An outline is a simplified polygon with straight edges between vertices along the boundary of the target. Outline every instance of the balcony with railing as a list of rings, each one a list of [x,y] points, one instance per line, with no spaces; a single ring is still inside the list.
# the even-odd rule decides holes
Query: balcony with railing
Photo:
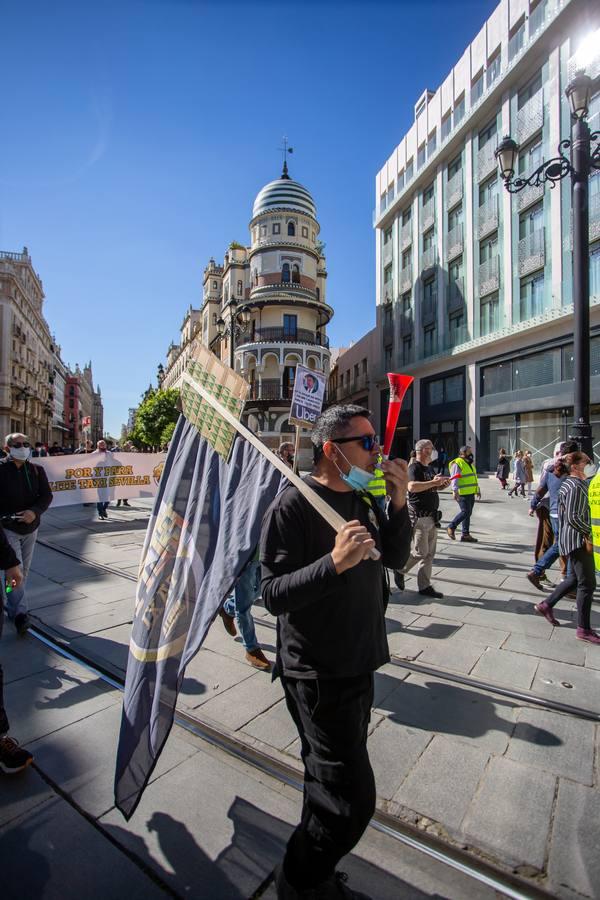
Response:
[[[482,297],[499,289],[500,279],[500,259],[497,254],[480,264],[479,269],[479,296]]]
[[[497,166],[497,162],[494,154],[496,149],[497,141],[493,139],[489,139],[483,147],[478,151],[477,160],[477,170],[479,182],[494,172]]]
[[[267,379],[264,378],[260,381],[256,381],[251,384],[248,399],[253,400],[291,400],[293,388],[291,386],[283,387],[279,378]]]
[[[394,334],[394,328],[393,321],[386,316],[383,326],[382,331],[383,344],[386,346],[393,344]]]
[[[435,324],[437,320],[437,296],[423,298],[421,305],[421,322],[423,326]]]
[[[537,93],[530,98],[517,112],[516,123],[516,141],[521,145],[542,128],[544,119],[543,92],[541,88]]]
[[[463,344],[467,343],[470,339],[468,325],[464,324],[458,326],[454,326],[450,323],[448,330],[444,336],[444,340],[443,342],[445,350],[451,350]]]
[[[402,226],[401,233],[401,248],[404,249],[409,246],[412,242],[412,221],[409,221]]]
[[[538,202],[544,196],[544,184],[538,185],[529,185],[516,195],[518,211],[522,211]],[[529,175],[532,173],[528,172],[524,175]]]
[[[518,248],[518,259],[519,275],[524,276],[544,267],[545,261],[545,233],[543,227],[531,233],[519,241]]]
[[[329,348],[329,338],[317,332],[314,332],[307,329],[298,328],[294,330],[281,327],[270,327],[257,329],[245,333],[240,336],[237,342],[238,347],[245,344],[260,343],[284,343],[307,344]]]
[[[447,235],[446,250],[446,256],[447,260],[451,260],[456,257],[462,254],[464,242],[463,231],[463,225],[460,223],[450,230]]]
[[[393,240],[389,240],[384,244],[382,252],[382,265],[386,266],[393,261]]]
[[[408,290],[412,287],[413,280],[412,271],[412,265],[408,265],[400,271],[399,280],[399,288],[401,294]]]
[[[449,313],[455,313],[464,310],[465,306],[465,297],[464,280],[462,276],[448,283],[447,309]]]
[[[435,218],[435,201],[433,197],[427,203],[423,205],[420,220],[420,225],[422,232],[433,225]]]
[[[498,196],[493,196],[486,202],[479,207],[478,212],[478,237],[482,238],[498,228],[499,220],[499,203]]]
[[[435,246],[432,246],[422,252],[420,262],[421,274],[423,275],[428,272],[436,265],[437,259],[437,251]]]
[[[461,169],[448,180],[446,188],[446,209],[452,209],[457,203],[461,201],[463,196],[463,174]]]
[[[508,43],[508,56],[509,64],[522,51],[525,45],[525,22],[523,22],[519,29],[513,34]]]

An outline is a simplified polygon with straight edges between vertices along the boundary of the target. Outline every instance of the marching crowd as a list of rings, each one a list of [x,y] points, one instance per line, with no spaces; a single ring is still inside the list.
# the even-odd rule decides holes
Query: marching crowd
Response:
[[[359,840],[375,809],[375,784],[367,750],[367,734],[373,699],[373,674],[390,659],[384,622],[390,592],[389,571],[399,591],[404,591],[406,574],[416,568],[417,590],[422,597],[444,598],[432,583],[432,570],[441,523],[439,492],[450,488],[457,511],[445,528],[449,540],[478,544],[471,530],[476,499],[481,497],[473,449],[466,444],[451,461],[445,453],[442,460],[429,439],[418,440],[409,464],[399,459],[384,460],[367,409],[350,405],[329,407],[317,420],[311,435],[315,467],[303,481],[347,522],[335,534],[292,483],[279,492],[263,520],[260,546],[249,548],[251,559],[219,613],[229,635],[240,633],[248,664],[266,671],[272,669],[257,640],[250,608],[259,596],[278,622],[275,674],[281,678],[287,707],[299,733],[305,780],[302,817],[289,842],[275,881],[279,900],[369,899],[350,888],[336,866]],[[552,610],[563,596],[577,599],[576,639],[600,645],[590,622],[596,567],[600,568],[600,474],[594,477],[592,462],[575,444],[561,443],[543,469],[535,492],[532,454],[515,451],[510,497],[530,496],[529,513],[539,518],[535,564],[526,576],[536,591],[548,588],[547,570],[559,559],[564,577],[532,609],[554,626],[560,625]],[[4,612],[21,635],[29,626],[25,586],[40,520],[53,499],[43,467],[29,461],[35,452],[24,434],[11,434],[6,437],[5,455],[0,464],[0,567],[3,571],[1,621]],[[0,666],[0,771],[19,772],[31,762],[33,756],[8,735],[9,727],[2,696],[2,671]],[[509,489],[510,457],[501,449],[496,474],[502,491]],[[292,468],[295,446],[282,443],[278,455]]]

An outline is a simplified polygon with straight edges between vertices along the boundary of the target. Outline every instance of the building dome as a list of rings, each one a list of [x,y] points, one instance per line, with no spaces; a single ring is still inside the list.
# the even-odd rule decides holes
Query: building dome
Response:
[[[258,194],[253,205],[253,218],[270,210],[280,209],[291,210],[308,215],[316,220],[316,207],[311,195],[305,187],[288,177],[284,168],[284,176],[265,185]]]

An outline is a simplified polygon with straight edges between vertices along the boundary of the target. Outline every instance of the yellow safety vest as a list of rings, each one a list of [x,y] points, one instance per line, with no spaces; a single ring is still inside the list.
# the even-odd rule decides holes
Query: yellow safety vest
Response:
[[[378,468],[374,468],[373,477],[366,489],[373,497],[385,497],[387,494],[385,478],[382,470]]]
[[[458,457],[449,464],[456,463],[460,471],[460,476],[455,480],[458,486],[458,492],[460,496],[475,494],[478,490],[478,483],[476,470],[475,466],[462,457]]]
[[[591,481],[589,485],[588,498],[590,510],[593,549],[595,566],[596,570],[600,571],[600,472],[597,473]]]

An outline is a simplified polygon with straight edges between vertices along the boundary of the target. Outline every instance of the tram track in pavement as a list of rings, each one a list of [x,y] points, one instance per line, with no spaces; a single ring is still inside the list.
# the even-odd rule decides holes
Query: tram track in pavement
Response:
[[[371,828],[491,889],[501,895],[518,900],[548,900],[552,895],[534,882],[514,872],[508,871],[476,854],[476,847],[469,850],[452,844],[382,810],[377,809],[370,823]],[[225,754],[300,792],[303,790],[303,778],[298,769],[256,747],[247,744],[228,732],[178,708],[175,713],[174,724]],[[42,623],[29,628],[29,635],[60,656],[79,666],[106,684],[122,692],[124,688],[124,679],[121,671],[110,663],[74,649],[68,640],[52,634]],[[274,881],[273,872],[252,896],[251,900],[258,900]]]
[[[451,671],[442,667],[420,663],[416,661],[408,660],[393,654],[390,661],[394,666],[412,673],[436,678],[486,693],[504,697],[522,706],[531,706],[598,723],[600,722],[600,712],[544,697],[532,691],[513,688],[507,685]],[[57,547],[39,539],[38,544],[95,569],[137,583],[137,577],[113,567],[87,559],[82,555],[66,549]],[[275,631],[277,625],[262,618],[254,617],[255,623]]]

